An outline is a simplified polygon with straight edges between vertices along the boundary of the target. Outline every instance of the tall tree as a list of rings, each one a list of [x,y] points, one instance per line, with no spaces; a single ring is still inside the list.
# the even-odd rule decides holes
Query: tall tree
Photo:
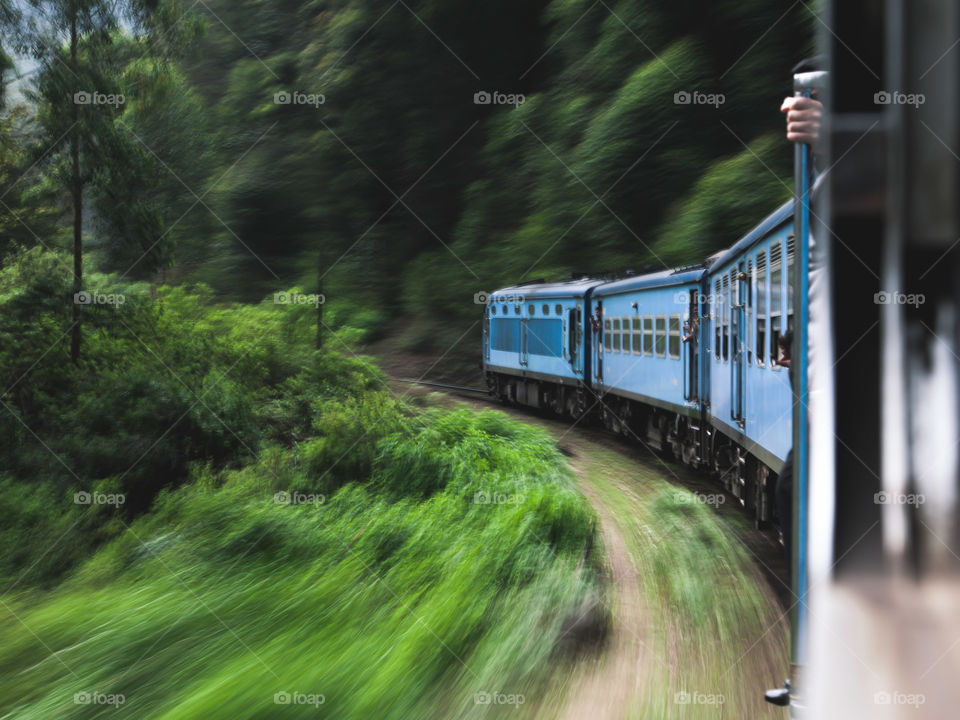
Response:
[[[30,0],[24,45],[40,63],[33,98],[37,104],[42,137],[37,151],[68,198],[72,210],[74,295],[71,358],[77,364],[80,354],[82,309],[76,294],[83,291],[84,257],[84,192],[93,182],[114,183],[133,157],[130,139],[120,136],[129,131],[119,122],[126,100],[122,78],[125,68],[131,64],[130,48],[138,46],[130,31],[150,40],[141,47],[159,57],[162,65],[170,54],[181,51],[186,38],[196,31],[195,18],[187,14],[179,0],[129,0],[122,2],[107,0]],[[166,75],[143,72],[136,76],[145,85]],[[131,223],[140,227],[156,221],[149,211],[143,214],[147,221]],[[145,91],[156,94],[159,81]],[[150,195],[151,188],[142,188],[144,195]]]

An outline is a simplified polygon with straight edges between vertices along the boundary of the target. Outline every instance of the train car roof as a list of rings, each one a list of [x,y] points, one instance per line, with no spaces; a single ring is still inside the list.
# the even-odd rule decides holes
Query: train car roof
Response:
[[[698,282],[707,270],[702,267],[669,270],[637,276],[602,284],[594,293],[595,297],[622,293],[631,291],[678,285]]]
[[[711,268],[717,268],[727,263],[767,236],[772,231],[786,222],[792,222],[794,214],[794,203],[791,199],[768,216],[739,240],[729,249],[720,253],[716,259],[711,264]]]
[[[506,287],[492,292],[489,296],[500,295],[521,295],[525,298],[533,298],[575,296],[583,296],[588,290],[603,283],[603,279],[587,278],[551,283],[538,283],[524,284]]]

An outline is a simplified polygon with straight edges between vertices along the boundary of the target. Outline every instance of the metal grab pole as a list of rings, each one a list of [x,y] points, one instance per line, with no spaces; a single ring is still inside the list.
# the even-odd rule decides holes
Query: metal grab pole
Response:
[[[807,575],[808,469],[808,343],[810,196],[813,178],[812,153],[809,144],[798,143],[795,148],[795,204],[794,219],[796,258],[794,269],[795,325],[791,360],[794,399],[793,420],[792,537],[791,582],[796,598],[791,625],[791,662],[795,667],[803,665],[806,657],[808,580]],[[796,73],[793,78],[795,95],[801,97],[811,97],[813,90],[823,88],[826,83],[827,72]]]

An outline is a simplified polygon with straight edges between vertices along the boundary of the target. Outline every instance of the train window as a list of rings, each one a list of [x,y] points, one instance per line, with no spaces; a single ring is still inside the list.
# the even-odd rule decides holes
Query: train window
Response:
[[[561,304],[557,304],[556,306],[555,304],[555,312],[558,316],[563,314],[563,308]]]
[[[578,305],[576,309],[576,320],[575,324],[576,330],[576,344],[577,348],[582,347],[583,341],[583,331],[582,308]]]
[[[517,303],[514,307],[515,314],[519,315],[521,311],[520,309],[520,305],[518,304]]]
[[[502,307],[502,311],[503,315],[507,315],[508,313],[508,307],[507,305],[503,305]]]
[[[571,364],[575,360],[580,337],[580,330],[578,321],[576,308],[570,308],[568,316],[569,318],[567,323],[568,327],[568,353]],[[557,307],[558,311],[562,307],[558,305]]]
[[[667,341],[666,334],[666,316],[657,316],[655,326],[655,354],[659,357],[666,357],[666,345]]]
[[[497,309],[496,305],[492,305],[490,307],[492,315],[497,313]]]
[[[642,351],[642,318],[638,316],[634,316],[632,319],[632,351],[634,355],[640,355]]]
[[[644,355],[651,356],[653,355],[653,319],[650,315],[643,318],[644,329],[643,348]]]
[[[669,319],[669,342],[668,346],[669,356],[675,359],[679,359],[681,355],[681,315],[671,315]]]
[[[729,291],[730,293],[729,276],[725,274],[723,278],[723,282],[722,301],[723,305],[722,330],[722,360],[728,361],[729,355],[730,311],[729,313],[730,300]]]
[[[748,258],[747,269],[746,292],[747,293],[745,313],[745,326],[744,331],[747,354],[747,365],[752,364],[753,353],[752,332],[753,325],[752,320],[753,288],[754,279],[753,266],[753,260]]]
[[[781,333],[782,297],[782,254],[781,245],[778,240],[771,246],[770,253],[770,345],[769,352],[770,368],[780,369],[776,363],[779,337]]]
[[[613,325],[612,332],[612,336],[613,352],[620,352],[621,348],[621,322],[620,318],[614,318],[612,321]]]
[[[630,317],[623,317],[621,320],[621,350],[625,353],[630,353],[631,349],[630,340]]]
[[[603,332],[604,334],[604,347],[606,351],[612,351],[611,328],[611,319],[605,319],[604,322]]]
[[[714,354],[717,361],[721,360],[721,340],[722,324],[721,320],[722,306],[721,284],[718,278],[715,285],[712,301],[713,309],[712,318],[715,331],[714,334]]]
[[[790,233],[787,239],[787,275],[786,279],[787,287],[787,315],[792,316],[794,312],[794,276],[793,272],[794,260],[795,241],[794,234]]]
[[[535,314],[535,305],[531,304],[529,305],[528,306],[528,312],[531,316]]]
[[[738,267],[733,267],[730,272],[730,292],[731,296],[730,311],[730,354],[733,362],[740,362],[740,320],[741,314],[739,309],[743,302],[743,298],[741,295],[741,286],[738,273]]]
[[[549,305],[547,304],[543,304],[542,309],[542,313],[544,316],[549,315],[550,311]]]
[[[767,329],[767,254],[765,248],[758,253],[756,260],[756,357],[757,365],[761,367],[765,366]]]

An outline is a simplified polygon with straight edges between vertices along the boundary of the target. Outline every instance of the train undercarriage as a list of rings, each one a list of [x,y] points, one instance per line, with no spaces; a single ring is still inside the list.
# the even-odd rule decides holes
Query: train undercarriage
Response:
[[[544,410],[555,416],[577,421],[586,420],[601,424],[609,431],[709,475],[734,497],[751,517],[755,527],[759,528],[774,520],[776,515],[774,491],[778,474],[731,438],[718,431],[703,419],[656,407],[609,393],[600,396],[581,384],[569,385],[499,373],[487,372],[486,379],[491,395],[506,404],[522,406]]]

